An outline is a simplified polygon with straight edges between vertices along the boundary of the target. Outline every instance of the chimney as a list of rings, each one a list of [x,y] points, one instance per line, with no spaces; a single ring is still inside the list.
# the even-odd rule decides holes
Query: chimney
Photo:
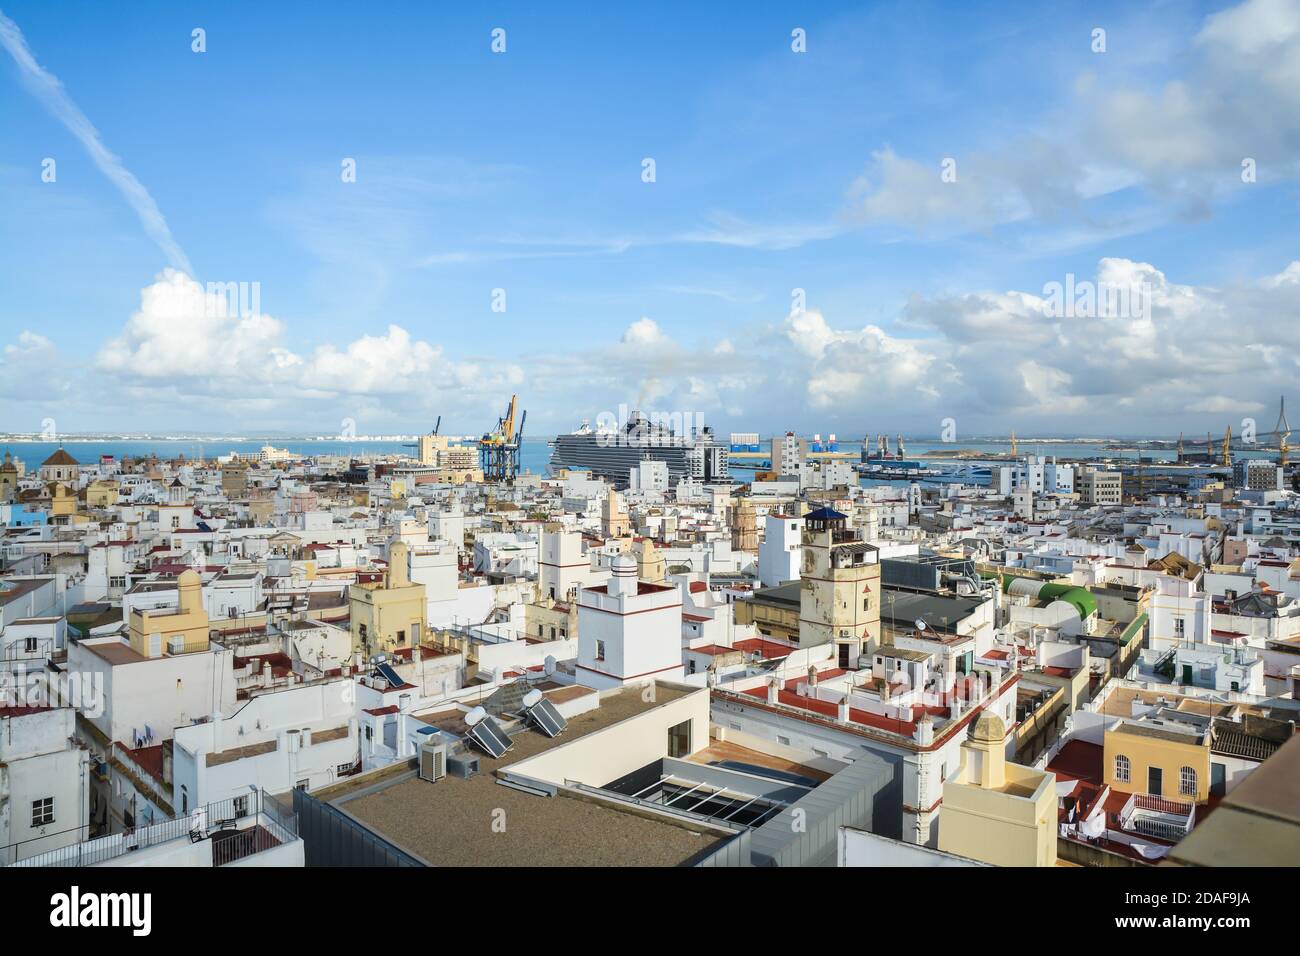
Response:
[[[818,681],[818,673],[814,665],[810,665],[808,669],[808,685],[812,688],[816,688]]]
[[[934,729],[933,720],[928,711],[925,711],[917,723],[914,738],[919,745],[924,746],[928,746],[933,743]]]
[[[767,692],[767,702],[770,704],[778,704],[779,682],[779,678],[775,675],[769,678]]]
[[[848,723],[850,719],[850,694],[846,692],[838,705],[838,721],[841,723]]]

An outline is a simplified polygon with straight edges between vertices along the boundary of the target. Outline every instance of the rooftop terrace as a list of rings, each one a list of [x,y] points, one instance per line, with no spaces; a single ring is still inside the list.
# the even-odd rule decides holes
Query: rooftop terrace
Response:
[[[682,697],[691,691],[657,684],[654,702],[645,702],[638,687],[604,697],[599,708],[572,717],[560,738],[549,738],[529,728],[513,731],[513,748],[498,761],[477,752],[483,772],[464,780],[449,776],[433,784],[416,779],[413,770],[391,776],[376,785],[371,774],[313,794],[335,805],[386,839],[434,866],[534,866],[673,866],[686,864],[718,843],[717,835],[560,793],[552,797],[534,795],[499,784],[494,772]]]

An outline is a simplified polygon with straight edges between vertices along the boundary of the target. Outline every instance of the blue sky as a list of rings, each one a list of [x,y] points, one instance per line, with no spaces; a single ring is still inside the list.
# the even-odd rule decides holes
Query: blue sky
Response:
[[[1270,427],[1277,394],[1296,378],[1295,310],[1300,303],[1296,178],[1300,143],[1300,7],[1295,0],[1253,0],[1242,4],[1069,5],[831,4],[660,5],[612,10],[606,5],[385,5],[2,3],[12,28],[0,58],[0,243],[5,294],[0,305],[0,430],[35,430],[49,416],[63,429],[331,430],[348,417],[364,432],[421,430],[439,413],[452,431],[481,431],[517,389],[536,431],[555,431],[626,404],[701,413],[721,429],[935,433],[949,416],[961,433],[1198,433],[1256,414]],[[13,47],[22,43],[151,199],[193,275],[162,272],[178,260],[42,93]],[[1046,318],[1034,298],[1065,277],[1144,284],[1152,293],[1146,316]],[[262,315],[251,321],[202,315],[206,282],[258,282]],[[793,28],[807,30],[807,53],[791,51]],[[343,159],[356,159],[357,182],[340,181]],[[957,182],[940,181],[944,158],[956,160]],[[1243,157],[1256,161],[1257,181],[1241,182]],[[807,312],[792,312],[792,289],[805,289]],[[506,53],[489,49],[496,27],[506,29]],[[194,28],[206,30],[207,52],[191,51]],[[56,182],[40,179],[45,158],[57,161]],[[656,181],[642,182],[643,158],[655,159]],[[492,311],[494,289],[505,289],[506,311]],[[1106,30],[1106,52],[1091,49],[1097,27]]]

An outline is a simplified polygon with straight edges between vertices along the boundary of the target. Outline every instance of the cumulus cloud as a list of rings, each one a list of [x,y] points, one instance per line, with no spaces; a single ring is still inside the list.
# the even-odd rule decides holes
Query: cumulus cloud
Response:
[[[625,344],[634,345],[653,345],[662,343],[664,339],[663,333],[656,322],[645,316],[628,326],[623,335],[622,340]]]
[[[626,405],[643,410],[702,414],[708,423],[745,412],[759,428],[818,427],[849,432],[876,424],[937,432],[944,417],[957,418],[960,432],[1067,428],[1084,433],[1195,429],[1208,416],[1219,429],[1224,416],[1258,414],[1293,384],[1300,353],[1285,319],[1300,312],[1300,260],[1253,280],[1216,287],[1179,283],[1153,264],[1122,258],[1103,258],[1089,277],[1044,276],[1044,288],[913,296],[890,322],[857,324],[811,309],[731,329],[727,339],[683,337],[647,316],[588,342],[484,360],[455,354],[393,322],[344,342],[304,346],[281,319],[228,307],[228,299],[171,269],[142,291],[140,307],[95,355],[95,401],[140,406],[179,403],[206,414],[233,408],[247,423],[275,413],[295,421],[320,413],[401,422],[435,411],[471,421],[495,416],[504,395],[519,391],[536,427],[562,428]],[[51,381],[83,381],[68,374],[52,342],[30,330],[0,350],[6,379],[29,381],[36,370]],[[1097,290],[1090,309],[1052,313],[1047,288],[1052,282]],[[1100,306],[1109,286],[1140,290],[1140,309],[1112,314]]]
[[[938,357],[925,343],[893,337],[878,326],[869,325],[857,330],[838,330],[831,328],[822,314],[816,311],[793,312],[785,319],[785,335],[796,351],[812,361],[807,373],[806,395],[813,408],[826,408],[865,397],[869,393],[904,400],[908,393],[933,398],[938,394],[932,374]]]
[[[141,304],[120,334],[103,345],[96,358],[96,368],[133,384],[161,382],[195,393],[282,396],[377,396],[401,393],[432,394],[453,390],[473,392],[519,383],[522,372],[509,362],[486,368],[472,362],[460,363],[446,360],[441,347],[413,338],[405,328],[390,323],[382,335],[364,335],[340,347],[326,343],[305,356],[285,346],[285,324],[259,311],[231,307],[236,296],[209,289],[176,270],[167,269],[141,293]]]
[[[877,150],[850,192],[854,212],[865,221],[898,223],[925,233],[938,227],[974,230],[1037,217],[1050,218],[1077,210],[1090,199],[1136,185],[1180,214],[1204,214],[1214,200],[1242,186],[1243,163],[1251,160],[1260,183],[1284,181],[1300,177],[1300,0],[1250,0],[1208,17],[1190,44],[1185,73],[1155,89],[1116,71],[1108,82],[1089,72],[1077,77],[1066,123],[1045,117],[1040,129],[1010,138],[1001,148],[963,151],[954,143],[952,157],[903,157],[887,147]],[[956,181],[941,180],[941,158],[956,160]],[[1107,61],[1123,53],[1107,52]]]

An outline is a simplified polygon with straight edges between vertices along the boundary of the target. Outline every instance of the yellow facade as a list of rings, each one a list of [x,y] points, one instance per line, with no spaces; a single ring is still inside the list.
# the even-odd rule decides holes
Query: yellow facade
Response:
[[[880,565],[850,548],[835,542],[830,530],[818,532],[805,532],[800,585],[800,619],[799,642],[801,646],[813,646],[831,642],[851,647],[850,662],[880,639]]]
[[[95,480],[90,483],[86,490],[86,505],[91,508],[108,508],[114,506],[118,499],[118,486],[115,481]]]
[[[209,646],[209,619],[203,603],[200,577],[194,570],[187,570],[178,577],[178,605],[176,609],[136,610],[131,613],[129,624],[129,641],[132,648],[145,657],[157,657],[171,653],[186,653],[207,650]]]
[[[939,823],[939,850],[1000,866],[1052,866],[1056,865],[1057,829],[1057,804],[1054,775],[1005,761],[1005,724],[996,714],[986,710],[976,723],[970,739],[962,743],[962,762],[957,772],[944,784],[942,808]]]
[[[785,608],[753,600],[736,600],[733,605],[736,625],[754,625],[762,636],[798,643],[800,628],[798,608]]]
[[[76,513],[77,505],[77,497],[65,485],[56,483],[51,487],[51,518],[69,517]]]
[[[380,652],[391,652],[394,648],[414,646],[420,644],[427,627],[425,586],[408,580],[408,547],[399,541],[390,545],[388,570],[382,583],[355,584],[349,589],[350,619],[353,652],[367,658]]]
[[[1208,801],[1210,785],[1210,739],[1208,734],[1194,735],[1161,730],[1123,721],[1106,730],[1104,737],[1104,780],[1113,790],[1161,797],[1170,801],[1199,804]],[[1158,782],[1159,792],[1153,792],[1152,785]]]

